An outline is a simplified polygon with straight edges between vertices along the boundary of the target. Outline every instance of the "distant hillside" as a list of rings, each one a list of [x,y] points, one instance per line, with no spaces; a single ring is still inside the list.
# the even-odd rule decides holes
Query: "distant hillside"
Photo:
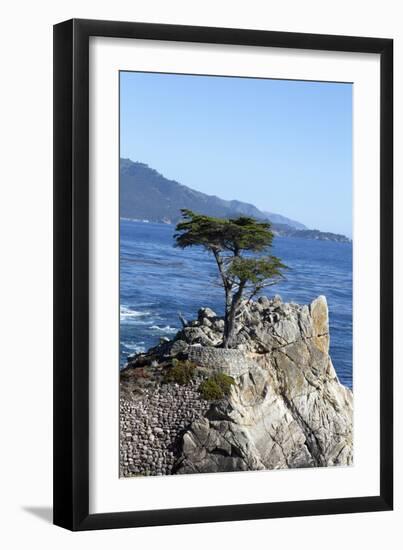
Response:
[[[337,234],[329,232],[323,232],[316,229],[305,229],[301,230],[293,229],[288,226],[284,227],[280,224],[273,224],[274,233],[278,235],[283,236],[299,238],[312,240],[333,241],[337,242],[348,243],[352,240],[341,234]]]
[[[227,218],[242,214],[254,217],[261,220],[270,220],[273,225],[273,230],[279,235],[304,236],[298,234],[307,232],[304,238],[320,238],[321,232],[315,231],[316,236],[307,236],[313,232],[307,229],[303,224],[280,215],[259,210],[254,205],[235,200],[228,201],[196,191],[173,180],[169,180],[146,164],[134,162],[129,159],[120,159],[120,216],[124,218],[141,219],[157,222],[175,223],[181,218],[180,209],[185,208],[207,215]],[[347,239],[342,236],[334,235],[334,237],[326,240],[338,240]]]
[[[229,215],[244,214],[260,219],[270,219],[272,222],[286,224],[296,229],[307,229],[304,225],[280,215],[261,211],[253,205],[235,200],[228,201],[196,191],[173,180],[169,180],[147,165],[127,159],[120,159],[120,213],[122,217],[146,218],[152,221],[160,221],[164,219],[175,223],[180,217],[180,208],[188,208],[207,215],[225,217]]]

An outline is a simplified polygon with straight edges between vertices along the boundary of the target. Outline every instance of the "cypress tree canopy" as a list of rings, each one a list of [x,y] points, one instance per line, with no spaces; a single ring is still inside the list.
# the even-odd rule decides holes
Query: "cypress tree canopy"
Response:
[[[254,218],[243,216],[236,218],[225,219],[217,218],[195,213],[186,209],[181,209],[184,221],[177,224],[175,237],[177,246],[184,248],[191,246],[201,245],[208,249],[215,248],[226,250],[236,253],[248,250],[254,252],[261,251],[272,245],[273,234],[270,229],[271,225],[269,222],[258,222]]]
[[[267,254],[268,249],[272,246],[273,237],[270,222],[258,221],[251,217],[243,216],[227,219],[216,218],[192,212],[191,210],[182,209],[183,221],[177,224],[174,236],[177,246],[181,248],[200,246],[214,255],[225,292],[225,322],[223,347],[231,347],[234,343],[235,320],[239,310],[242,298],[250,299],[266,287],[274,284],[283,278],[283,271],[286,267],[279,258]]]

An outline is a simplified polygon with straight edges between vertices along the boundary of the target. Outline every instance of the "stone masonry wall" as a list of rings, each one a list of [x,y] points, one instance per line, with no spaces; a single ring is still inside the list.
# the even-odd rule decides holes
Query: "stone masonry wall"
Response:
[[[239,377],[256,364],[249,358],[244,351],[236,349],[225,349],[209,347],[195,346],[190,346],[188,351],[189,355],[189,359],[200,366],[220,372],[223,372],[234,377]]]
[[[150,390],[145,390],[143,395],[135,399],[128,400],[123,397],[120,402],[120,477],[127,477],[135,475],[171,475],[175,459],[180,455],[179,442],[180,437],[193,421],[204,415],[209,407],[209,403],[201,399],[197,389],[201,380],[194,380],[189,385],[181,386],[174,384],[157,384]]]

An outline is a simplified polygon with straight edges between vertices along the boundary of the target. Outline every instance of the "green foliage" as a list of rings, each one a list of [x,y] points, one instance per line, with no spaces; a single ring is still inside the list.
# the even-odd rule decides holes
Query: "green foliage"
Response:
[[[212,250],[227,250],[237,254],[243,250],[247,250],[256,252],[263,250],[272,244],[273,234],[270,229],[271,225],[269,222],[259,222],[252,218],[246,216],[230,219],[225,219],[217,218],[195,213],[187,209],[182,209],[181,211],[185,221],[178,223],[176,227],[177,232],[174,236],[177,246],[184,248],[191,246],[203,246],[207,249]]]
[[[281,270],[286,268],[279,258],[272,256],[265,256],[267,257],[253,258],[246,258],[240,257],[234,258],[228,270],[228,274],[233,277],[236,277],[240,281],[244,281],[254,285],[260,285],[265,283],[268,279],[275,280],[282,276]]]
[[[196,365],[192,362],[188,360],[180,361],[176,358],[172,360],[172,366],[166,372],[163,380],[167,383],[177,383],[181,385],[189,384],[194,377],[195,373]]]
[[[203,399],[210,401],[223,399],[224,397],[229,395],[231,387],[235,382],[232,377],[223,373],[218,373],[207,379],[202,382],[199,387],[199,391]]]
[[[188,209],[182,209],[183,221],[177,224],[174,236],[177,246],[183,248],[194,246],[201,246],[206,250],[214,255],[225,294],[224,336],[223,347],[232,347],[235,343],[235,319],[240,307],[242,298],[251,299],[266,287],[274,284],[283,278],[283,271],[286,267],[279,258],[271,255],[261,256],[252,256],[266,251],[272,246],[273,236],[270,223],[259,221],[247,216],[227,219],[216,218],[192,212]]]

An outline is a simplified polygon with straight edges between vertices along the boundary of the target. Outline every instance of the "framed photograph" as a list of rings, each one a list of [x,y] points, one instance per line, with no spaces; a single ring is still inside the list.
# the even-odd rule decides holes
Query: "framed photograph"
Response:
[[[393,308],[393,182],[392,171],[393,41],[386,39],[72,19],[54,26],[54,524],[73,530],[82,530],[391,510],[393,505]]]

